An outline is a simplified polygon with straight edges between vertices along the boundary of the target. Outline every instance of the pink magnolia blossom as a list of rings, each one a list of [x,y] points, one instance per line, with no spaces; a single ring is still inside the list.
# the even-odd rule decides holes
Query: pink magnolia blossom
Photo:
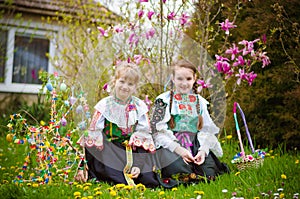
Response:
[[[223,31],[224,29],[225,33],[225,34],[229,34],[229,29],[237,27],[235,24],[234,26],[232,21],[231,23],[228,18],[227,20],[226,18],[225,22],[221,22],[220,24]]]
[[[139,40],[138,36],[134,33],[133,33],[129,36],[129,40],[128,38],[130,46],[132,47],[133,44],[137,45],[139,41]]]
[[[236,45],[237,44],[233,44],[233,46],[225,51],[226,54],[231,54],[231,60],[234,60],[236,55],[240,52],[240,51]]]
[[[209,79],[205,82],[204,80],[200,80],[200,78],[197,82],[197,84],[201,85],[202,88],[211,88],[212,86],[210,82],[210,79]]]
[[[143,57],[141,56],[143,55],[134,55],[134,62],[138,65],[139,65]]]
[[[144,13],[144,11],[143,10],[139,10],[138,13],[138,17],[141,18],[143,17]]]
[[[176,16],[175,12],[172,11],[172,12],[167,15],[167,19],[170,20],[175,20],[175,16]]]
[[[149,11],[147,14],[148,19],[151,20],[153,15],[156,13],[152,11]]]
[[[270,59],[269,58],[266,54],[268,53],[266,52],[260,52],[258,55],[258,60],[262,61],[263,65],[262,63],[262,68],[263,68],[271,63]]]
[[[115,27],[114,28],[115,32],[119,33],[124,31],[124,28],[117,26]]]
[[[247,79],[249,86],[251,86],[254,80],[257,76],[257,74],[255,74],[252,70],[252,72],[247,74]]]
[[[102,88],[103,90],[109,93],[111,91],[110,87],[108,83],[105,83]]]
[[[148,39],[152,38],[155,34],[156,32],[154,28],[151,28],[150,30],[145,33],[147,34],[145,34],[147,39]]]
[[[101,27],[98,26],[97,29],[98,29],[100,33],[99,37],[100,36],[108,37],[108,32]]]
[[[245,65],[245,61],[243,57],[244,56],[239,55],[241,56],[238,56],[237,60],[236,58],[237,61],[233,63],[233,66],[240,66],[238,65],[242,66]]]
[[[240,85],[242,80],[247,80],[247,75],[244,70],[245,69],[239,69],[239,74],[237,74],[234,76],[239,77],[237,81],[237,84]]]
[[[217,61],[215,64],[216,69],[217,67],[218,72],[227,73],[231,70],[230,64],[226,61]]]
[[[252,41],[250,41],[244,40],[238,43],[239,44],[244,45],[244,49],[242,50],[243,52],[243,56],[248,54],[251,53],[251,56],[254,56],[254,43],[255,43],[261,39],[256,39]]]
[[[186,24],[188,25],[189,23],[188,22],[189,16],[186,14],[184,12],[180,18],[179,17],[180,25],[183,26]]]

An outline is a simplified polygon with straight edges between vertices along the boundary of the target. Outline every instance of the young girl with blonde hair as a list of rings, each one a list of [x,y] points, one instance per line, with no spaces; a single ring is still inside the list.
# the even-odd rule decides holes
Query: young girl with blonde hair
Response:
[[[82,136],[78,142],[81,146],[85,147],[86,159],[88,167],[88,179],[94,179],[98,181],[103,181],[115,184],[124,184],[133,185],[137,183],[141,183],[148,187],[156,187],[158,183],[152,171],[153,164],[151,156],[155,150],[154,143],[152,138],[148,116],[148,109],[145,103],[140,99],[132,95],[137,89],[140,78],[140,74],[137,66],[134,63],[122,62],[116,66],[115,76],[112,81],[113,90],[112,95],[100,100],[96,105],[94,114],[87,134]],[[77,180],[85,180],[81,172],[76,177]]]

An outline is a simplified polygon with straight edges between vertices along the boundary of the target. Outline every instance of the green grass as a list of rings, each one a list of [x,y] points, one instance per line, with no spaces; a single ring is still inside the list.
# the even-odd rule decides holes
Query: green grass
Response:
[[[179,198],[204,198],[208,199],[229,198],[298,198],[297,193],[300,193],[300,171],[299,164],[300,154],[295,150],[287,153],[283,147],[269,152],[262,167],[239,172],[234,165],[230,163],[231,159],[238,151],[238,143],[233,139],[223,139],[222,144],[224,151],[224,157],[221,159],[228,164],[232,170],[231,174],[226,174],[219,177],[216,181],[209,183],[202,183],[194,185],[184,186],[182,185],[171,190],[167,190],[160,188],[144,190],[142,186],[138,186],[134,189],[127,186],[113,186],[103,183],[84,183],[80,184],[73,182],[72,169],[67,181],[59,180],[58,176],[53,176],[53,180],[51,184],[47,184],[41,185],[35,182],[25,182],[17,184],[13,182],[22,168],[28,150],[26,145],[17,145],[6,141],[5,137],[1,137],[0,158],[0,194],[2,199],[11,198],[56,198],[134,198]],[[29,174],[35,171],[32,165],[32,171],[24,170],[24,176]],[[81,195],[76,196],[76,193]]]

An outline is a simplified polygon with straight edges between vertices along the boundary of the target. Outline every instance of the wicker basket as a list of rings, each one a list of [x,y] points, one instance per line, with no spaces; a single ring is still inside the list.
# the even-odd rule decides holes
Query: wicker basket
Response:
[[[248,127],[246,121],[245,116],[241,108],[237,102],[234,102],[234,106],[233,109],[235,124],[239,141],[241,150],[241,152],[236,154],[231,162],[236,165],[238,170],[245,170],[248,168],[258,168],[263,165],[265,155],[265,151],[259,149],[255,150],[253,146],[252,141]],[[237,108],[238,108],[242,117],[244,124],[249,144],[252,154],[250,155],[246,155],[244,149],[242,141],[241,135],[237,118],[237,114],[236,112]]]

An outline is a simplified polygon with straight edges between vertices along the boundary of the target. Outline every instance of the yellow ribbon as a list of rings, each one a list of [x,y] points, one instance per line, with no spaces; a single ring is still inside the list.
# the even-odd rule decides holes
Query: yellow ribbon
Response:
[[[130,171],[133,163],[132,148],[131,147],[128,143],[128,141],[124,141],[124,144],[126,148],[126,157],[127,161],[125,166],[123,170],[124,175],[125,179],[126,180],[128,185],[133,186],[135,186],[135,184],[132,178],[131,179],[132,175],[131,173],[130,175]]]

